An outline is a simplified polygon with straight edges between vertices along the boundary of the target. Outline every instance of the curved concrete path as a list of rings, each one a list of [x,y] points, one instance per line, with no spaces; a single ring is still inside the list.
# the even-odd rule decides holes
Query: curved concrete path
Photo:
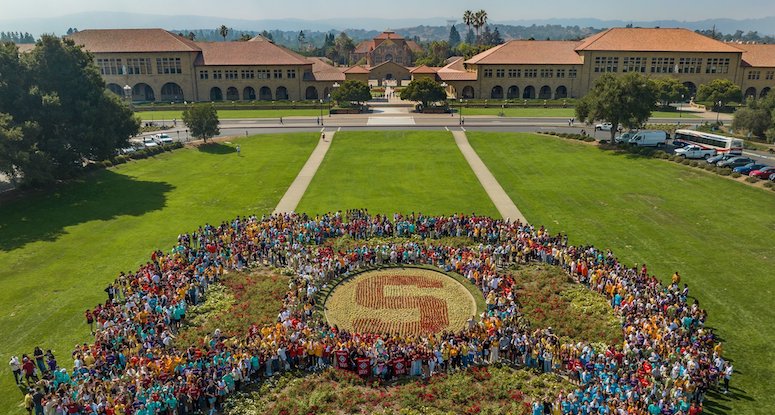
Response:
[[[512,221],[518,220],[526,224],[527,220],[510,198],[499,183],[486,166],[470,144],[464,131],[452,131],[456,144],[481,184],[503,218]]]
[[[322,131],[320,139],[316,147],[301,170],[280,201],[274,211],[274,213],[279,213],[294,212],[321,163],[330,146],[336,131]],[[321,137],[325,133],[325,140]]]

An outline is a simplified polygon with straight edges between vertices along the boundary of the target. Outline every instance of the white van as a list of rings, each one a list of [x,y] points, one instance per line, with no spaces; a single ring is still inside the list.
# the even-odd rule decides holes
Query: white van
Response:
[[[667,139],[667,133],[662,130],[645,130],[639,132],[629,139],[629,143],[638,146],[655,146],[657,147],[666,145]]]

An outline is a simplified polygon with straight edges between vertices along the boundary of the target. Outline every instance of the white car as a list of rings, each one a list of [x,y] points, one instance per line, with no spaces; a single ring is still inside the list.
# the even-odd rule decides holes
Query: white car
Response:
[[[144,137],[142,142],[145,148],[157,147],[158,145],[156,141],[155,141],[153,137]]]
[[[595,130],[606,131],[611,131],[612,127],[613,129],[612,123],[601,123],[595,125]]]
[[[172,144],[174,142],[172,138],[167,134],[161,133],[154,135],[154,141],[160,145],[168,144]]]
[[[689,159],[707,159],[715,155],[716,155],[716,151],[712,149],[703,148],[699,146],[695,145],[689,145],[684,147],[676,149],[675,154],[684,158]]]

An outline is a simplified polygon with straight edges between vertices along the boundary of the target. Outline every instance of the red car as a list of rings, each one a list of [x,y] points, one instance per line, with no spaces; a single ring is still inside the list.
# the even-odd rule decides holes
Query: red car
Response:
[[[766,167],[759,170],[755,170],[751,172],[750,172],[749,176],[754,177],[765,180],[768,179],[771,174],[775,173],[775,167]]]

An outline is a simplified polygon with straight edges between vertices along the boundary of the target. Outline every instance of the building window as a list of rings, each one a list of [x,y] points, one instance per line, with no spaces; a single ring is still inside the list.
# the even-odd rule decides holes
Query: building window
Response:
[[[775,71],[767,71],[765,77],[766,80],[773,80],[775,77]]]
[[[484,78],[492,78],[493,74],[493,70],[491,69],[484,69],[483,74]]]
[[[213,73],[213,79],[223,79],[223,72],[220,70],[214,70]]]
[[[536,78],[538,75],[538,70],[536,69],[525,69],[524,72],[524,76],[527,78]]]
[[[287,78],[290,79],[295,79],[296,77],[296,69],[290,69],[288,70],[287,71]]]
[[[519,69],[508,69],[508,77],[511,78],[517,78],[521,76],[521,70]]]
[[[660,57],[656,58],[651,58],[651,73],[674,73],[675,69],[675,58],[669,58]]]
[[[254,70],[242,70],[240,71],[241,79],[253,79],[255,78],[255,74]]]
[[[199,77],[201,80],[205,80],[209,79],[209,72],[205,70],[206,71],[199,71]]]
[[[122,61],[119,59],[109,58],[111,59],[97,59],[96,61],[97,65],[100,69],[100,75],[122,75],[123,73]]]
[[[568,73],[568,77],[571,78],[576,78],[577,76],[577,69],[575,68],[571,69],[569,69]]]
[[[623,65],[622,72],[625,73],[631,72],[642,73],[646,73],[646,62],[647,62],[645,57],[623,57]]]
[[[503,69],[496,69],[496,77],[499,78],[504,78],[505,76],[505,70]]]
[[[566,70],[564,69],[558,69],[556,72],[556,77],[559,78],[565,78],[566,76]]]
[[[231,79],[229,80],[238,79],[238,71],[236,70],[225,70],[225,79]]]
[[[260,79],[269,79],[270,77],[270,71],[266,69],[260,69],[262,70],[257,70],[257,78]]]
[[[750,80],[759,80],[760,78],[761,72],[759,71],[749,71],[748,74],[747,79]]]
[[[157,74],[182,74],[181,58],[156,58]]]
[[[146,74],[152,74],[151,64],[151,60],[148,58],[131,58],[127,60],[127,74],[131,75]]]
[[[705,73],[712,74],[724,74],[729,73],[730,59],[728,58],[708,58],[706,61],[706,68]]]
[[[283,78],[282,74],[282,70],[278,69],[275,69],[273,72],[273,78],[276,79],[281,79]]]
[[[540,77],[543,78],[552,78],[553,76],[553,70],[551,69],[541,69],[540,72]]]
[[[594,68],[594,72],[600,73],[601,72],[618,72],[619,57],[595,57]]]
[[[678,73],[687,73],[692,74],[697,73],[701,73],[702,58],[679,58]]]

